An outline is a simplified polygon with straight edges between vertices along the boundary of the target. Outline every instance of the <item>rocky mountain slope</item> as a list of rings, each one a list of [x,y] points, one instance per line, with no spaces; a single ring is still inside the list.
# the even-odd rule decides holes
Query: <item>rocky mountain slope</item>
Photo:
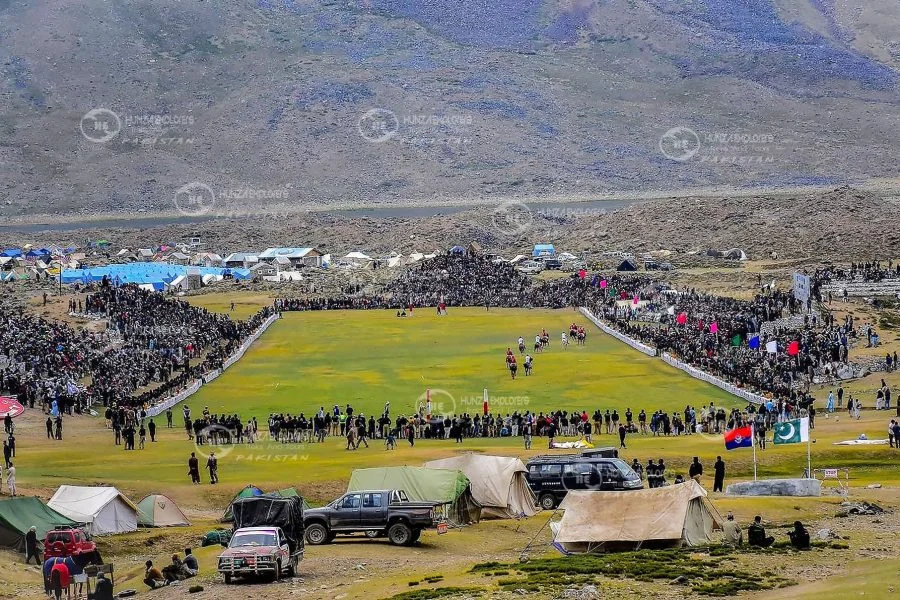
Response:
[[[895,158],[900,70],[900,19],[895,0],[872,0],[854,8],[834,0],[699,0],[688,3],[659,0],[412,0],[246,0],[214,1],[138,0],[129,3],[86,0],[46,3],[0,0],[0,216],[117,213],[143,210],[197,212],[214,204],[219,212],[250,212],[275,200],[296,208],[412,201],[438,206],[450,200],[584,196],[614,190],[666,190],[720,185],[773,187],[853,182],[900,175]]]

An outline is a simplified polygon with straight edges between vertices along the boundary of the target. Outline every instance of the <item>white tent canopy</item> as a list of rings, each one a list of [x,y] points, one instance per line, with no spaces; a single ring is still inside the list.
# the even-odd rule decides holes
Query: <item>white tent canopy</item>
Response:
[[[371,257],[362,252],[354,251],[347,254],[344,258],[348,259],[357,260],[371,260]]]
[[[429,468],[460,470],[469,478],[473,497],[482,507],[482,518],[515,518],[523,516],[531,516],[537,513],[536,499],[526,480],[527,469],[519,458],[466,453],[455,457],[427,462],[425,466]]]
[[[86,525],[86,530],[92,535],[109,535],[137,530],[138,509],[136,505],[114,487],[90,487],[62,485],[48,502],[48,506],[72,520]]]

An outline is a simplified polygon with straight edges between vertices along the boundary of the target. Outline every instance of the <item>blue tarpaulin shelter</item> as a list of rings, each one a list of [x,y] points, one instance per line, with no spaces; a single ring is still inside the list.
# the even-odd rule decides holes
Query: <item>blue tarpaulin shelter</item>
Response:
[[[215,267],[191,267],[180,265],[161,263],[136,262],[94,267],[82,269],[67,269],[62,272],[62,283],[70,284],[100,281],[105,277],[115,285],[134,284],[151,284],[156,290],[163,290],[165,286],[179,277],[188,275],[188,269],[196,269],[202,277],[207,275],[224,276],[229,275],[235,279],[251,279],[251,272],[247,269],[226,269]]]
[[[555,256],[555,251],[553,244],[535,244],[533,251],[533,257],[540,257]]]
[[[20,249],[10,248],[12,249],[6,249],[0,252],[0,256],[14,258],[22,256],[22,250]]]

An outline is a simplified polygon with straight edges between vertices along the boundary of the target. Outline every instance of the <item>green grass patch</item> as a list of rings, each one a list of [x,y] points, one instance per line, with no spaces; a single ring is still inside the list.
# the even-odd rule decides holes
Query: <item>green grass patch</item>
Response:
[[[722,564],[723,559],[731,553],[698,558],[695,549],[689,550],[649,550],[608,554],[591,554],[545,559],[534,559],[526,563],[501,565],[494,563],[482,563],[474,566],[471,572],[496,572],[497,567],[505,566],[517,572],[520,576],[501,579],[497,583],[502,590],[511,591],[517,590],[557,592],[566,587],[597,583],[597,577],[624,578],[647,582],[664,580],[673,581],[681,577],[694,593],[709,596],[728,596],[743,591],[754,591],[770,589],[790,582],[770,572],[754,573]]]
[[[480,595],[483,590],[475,587],[444,587],[440,588],[415,590],[401,593],[391,597],[391,600],[430,600],[438,598],[453,597],[460,597],[464,595]]]

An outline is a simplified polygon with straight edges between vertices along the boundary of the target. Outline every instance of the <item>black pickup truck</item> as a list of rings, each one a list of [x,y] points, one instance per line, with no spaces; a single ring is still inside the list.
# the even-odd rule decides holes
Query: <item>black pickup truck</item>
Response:
[[[368,490],[350,492],[321,508],[308,509],[304,513],[304,524],[306,541],[313,546],[332,542],[337,535],[364,533],[369,537],[379,537],[386,535],[392,544],[409,546],[417,541],[423,529],[437,527],[438,523],[435,514],[436,502],[410,502],[404,490]]]

